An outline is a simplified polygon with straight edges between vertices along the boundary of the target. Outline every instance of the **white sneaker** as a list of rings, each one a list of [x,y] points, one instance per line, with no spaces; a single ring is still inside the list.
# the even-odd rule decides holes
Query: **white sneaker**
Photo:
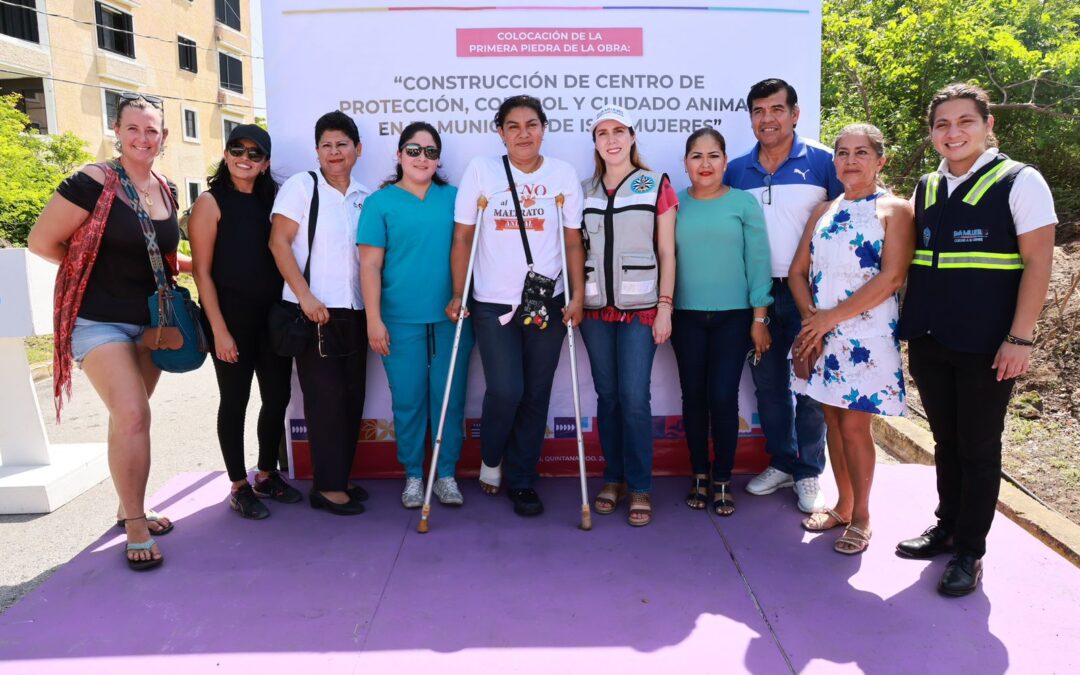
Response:
[[[458,486],[454,477],[444,477],[436,480],[433,491],[441,503],[445,505],[459,506],[463,504],[463,496]]]
[[[824,496],[820,489],[818,477],[808,477],[794,482],[794,490],[798,496],[798,508],[805,513],[815,513],[824,511],[825,505]]]
[[[423,505],[424,495],[423,483],[420,478],[408,477],[403,491],[401,497],[401,502],[404,507],[409,509],[418,508]]]
[[[770,466],[763,472],[751,480],[746,487],[747,492],[754,495],[768,495],[783,487],[789,487],[794,485],[793,476],[780,470]]]

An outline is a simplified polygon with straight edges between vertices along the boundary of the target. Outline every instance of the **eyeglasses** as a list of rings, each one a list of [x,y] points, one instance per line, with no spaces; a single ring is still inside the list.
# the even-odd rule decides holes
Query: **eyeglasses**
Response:
[[[746,356],[746,361],[752,366],[756,366],[760,363],[761,357],[759,353],[752,347],[748,352]]]
[[[228,152],[232,157],[239,158],[246,155],[249,160],[255,162],[261,162],[266,159],[266,155],[262,150],[257,147],[246,147],[242,145],[231,145],[226,148]]]
[[[428,160],[438,160],[441,154],[441,150],[435,146],[424,146],[414,143],[408,143],[401,148],[407,156],[415,158],[421,156],[421,151]]]
[[[766,174],[764,177],[765,190],[761,193],[761,201],[763,205],[772,205],[772,195],[771,190],[773,174]]]
[[[119,95],[120,102],[119,106],[122,107],[129,103],[140,100],[144,100],[151,105],[159,110],[163,110],[164,99],[160,97],[136,92],[121,92]]]

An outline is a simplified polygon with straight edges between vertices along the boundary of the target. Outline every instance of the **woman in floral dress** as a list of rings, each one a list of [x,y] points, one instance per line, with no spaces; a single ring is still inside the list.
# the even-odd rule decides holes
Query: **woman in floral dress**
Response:
[[[803,317],[803,328],[793,348],[794,356],[821,351],[806,380],[792,377],[792,390],[821,402],[826,416],[828,449],[839,493],[837,505],[802,521],[805,529],[816,532],[842,526],[846,527],[834,547],[837,552],[850,555],[864,552],[871,538],[869,496],[876,456],[870,427],[872,415],[904,415],[905,405],[899,343],[895,336],[898,314],[897,290],[904,281],[913,253],[913,212],[909,203],[886,192],[878,178],[885,161],[882,132],[868,123],[844,127],[834,145],[834,164],[846,192],[836,200],[819,205],[811,217],[790,270],[789,287]]]

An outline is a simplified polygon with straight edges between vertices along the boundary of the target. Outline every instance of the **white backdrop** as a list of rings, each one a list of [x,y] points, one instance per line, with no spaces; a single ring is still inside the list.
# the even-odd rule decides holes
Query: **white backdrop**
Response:
[[[466,0],[405,0],[388,7],[367,6],[355,0],[263,0],[263,16],[268,117],[274,144],[274,171],[280,178],[316,167],[313,122],[324,112],[343,109],[357,121],[364,149],[354,175],[372,189],[393,170],[398,133],[410,121],[425,120],[441,128],[444,150],[442,171],[453,184],[472,156],[503,153],[492,120],[500,99],[525,92],[543,99],[550,123],[542,153],[571,161],[583,179],[592,173],[592,146],[588,126],[597,109],[608,102],[623,105],[635,116],[641,154],[653,169],[668,172],[678,190],[688,185],[681,160],[687,134],[706,124],[724,133],[732,157],[748,150],[754,143],[744,99],[751,84],[767,77],[782,77],[799,90],[801,113],[799,133],[818,138],[821,0],[770,0],[690,6],[685,1],[621,0],[618,7],[551,6],[551,0],[522,0],[496,9]],[[653,371],[653,411],[656,417],[681,413],[678,379],[670,346],[659,349]],[[366,418],[390,420],[389,394],[379,359],[370,357]],[[568,361],[564,353],[553,396],[550,417],[573,417]],[[483,383],[479,357],[473,355],[466,417],[479,417]],[[578,339],[584,416],[595,415],[595,400],[585,349]],[[752,387],[745,373],[739,409],[745,431],[756,425]],[[294,387],[293,419],[302,417],[298,387]]]

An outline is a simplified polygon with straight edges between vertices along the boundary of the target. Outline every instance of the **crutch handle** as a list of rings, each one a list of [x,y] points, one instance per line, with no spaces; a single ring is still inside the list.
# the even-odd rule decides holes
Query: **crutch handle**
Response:
[[[487,207],[488,201],[484,195],[480,195],[477,200],[477,205],[478,209],[483,209]]]
[[[561,209],[564,205],[565,199],[564,195],[561,193],[555,196],[555,203],[557,207]]]

